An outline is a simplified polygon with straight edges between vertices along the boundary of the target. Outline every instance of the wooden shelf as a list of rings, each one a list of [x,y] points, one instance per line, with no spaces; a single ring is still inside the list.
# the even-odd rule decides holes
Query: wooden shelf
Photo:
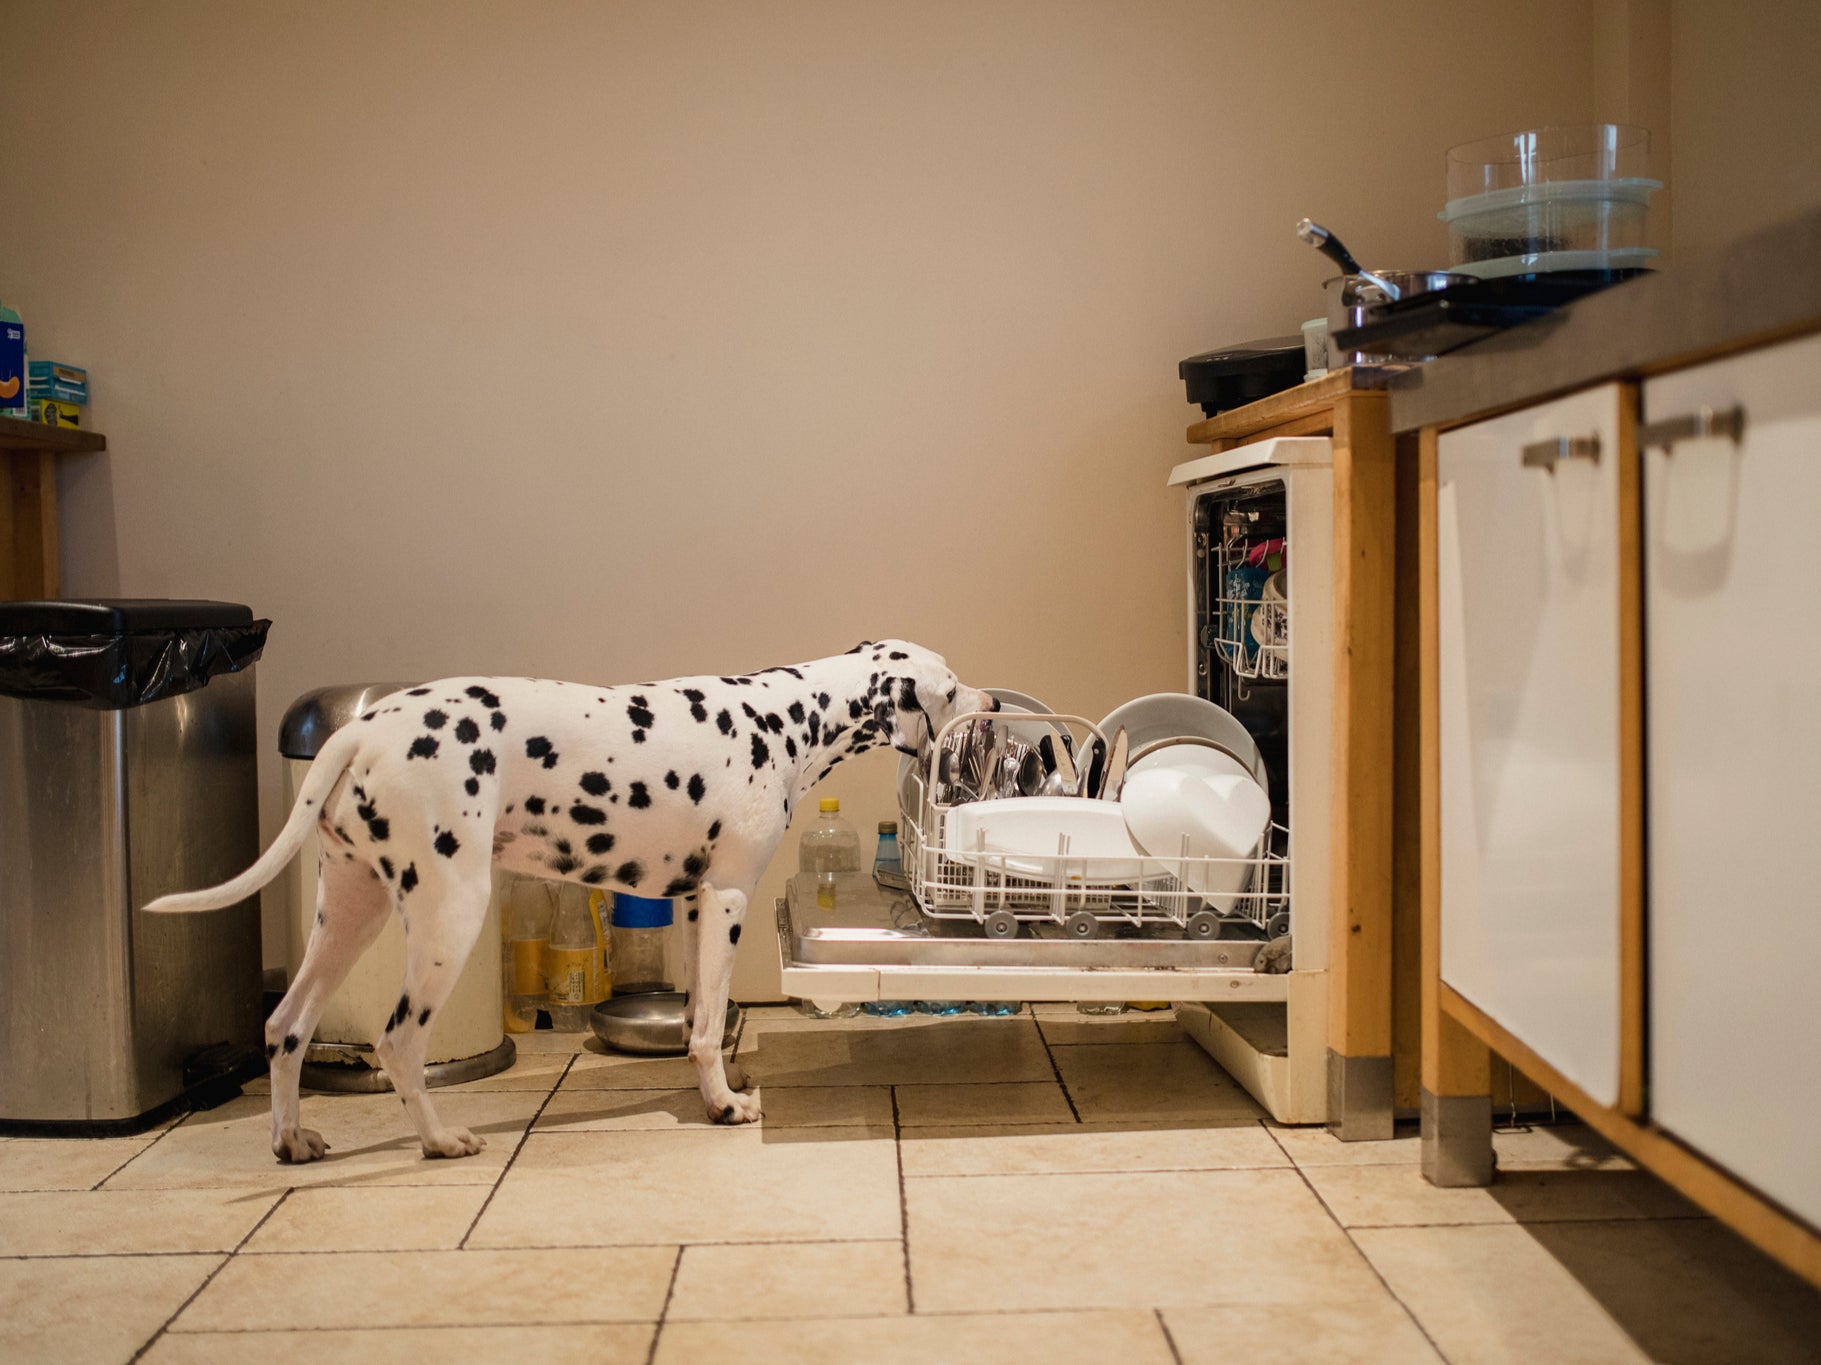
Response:
[[[106,449],[106,437],[100,433],[76,428],[55,427],[42,423],[9,417],[0,417],[0,449],[12,452],[62,454],[92,453]]]
[[[1208,445],[1223,449],[1242,441],[1269,436],[1314,435],[1332,429],[1325,424],[1337,402],[1349,396],[1368,391],[1383,391],[1399,368],[1349,367],[1195,423],[1187,427],[1186,440],[1191,445]]]
[[[56,462],[59,457],[105,451],[107,438],[98,432],[52,426],[11,417],[0,417],[0,538],[0,600],[54,598],[59,595],[58,560],[58,520],[56,502]]]

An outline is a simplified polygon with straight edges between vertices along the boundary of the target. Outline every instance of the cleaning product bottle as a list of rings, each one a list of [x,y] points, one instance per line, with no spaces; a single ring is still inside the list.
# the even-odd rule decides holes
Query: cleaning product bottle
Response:
[[[590,1011],[605,998],[600,971],[601,957],[599,926],[591,911],[589,888],[572,882],[555,885],[556,908],[543,958],[543,973],[549,995],[549,1008],[553,1029],[566,1032],[582,1032],[590,1028]]]
[[[28,377],[25,332],[22,320],[17,312],[0,302],[0,415],[24,419],[27,414],[27,393]]]
[[[815,873],[817,906],[822,909],[833,909],[835,905],[837,879],[840,874],[860,872],[859,842],[857,833],[840,815],[840,804],[838,798],[822,798],[819,803],[819,817],[815,826],[801,836],[799,847],[799,871]]]

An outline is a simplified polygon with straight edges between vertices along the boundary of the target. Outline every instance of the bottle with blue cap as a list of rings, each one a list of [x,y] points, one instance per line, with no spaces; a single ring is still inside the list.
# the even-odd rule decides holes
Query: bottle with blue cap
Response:
[[[673,901],[667,898],[640,897],[621,893],[615,895],[611,918],[612,996],[671,991],[674,987],[666,978],[665,951],[669,928],[674,920]]]

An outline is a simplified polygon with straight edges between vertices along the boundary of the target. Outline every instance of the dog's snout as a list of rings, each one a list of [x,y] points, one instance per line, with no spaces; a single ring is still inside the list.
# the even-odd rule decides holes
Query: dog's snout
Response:
[[[1001,701],[997,697],[993,697],[989,695],[988,700],[990,704],[990,710],[995,713],[1001,711]]]

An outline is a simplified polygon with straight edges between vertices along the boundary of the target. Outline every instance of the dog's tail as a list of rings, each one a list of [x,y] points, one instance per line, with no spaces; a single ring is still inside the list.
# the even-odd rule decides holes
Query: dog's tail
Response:
[[[301,847],[325,800],[348,767],[359,741],[354,727],[347,726],[333,734],[323,746],[307,774],[294,807],[278,836],[255,863],[234,879],[211,888],[159,897],[143,907],[147,912],[166,913],[200,912],[224,908],[248,897],[274,879]]]

